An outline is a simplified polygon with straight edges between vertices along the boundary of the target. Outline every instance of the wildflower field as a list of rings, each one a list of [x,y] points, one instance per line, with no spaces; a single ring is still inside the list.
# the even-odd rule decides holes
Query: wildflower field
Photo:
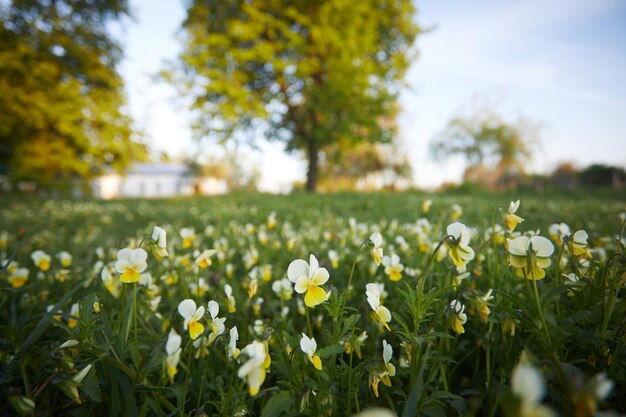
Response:
[[[620,415],[626,412],[626,254],[624,234],[626,200],[614,192],[568,196],[480,194],[371,194],[266,196],[257,194],[171,200],[91,201],[4,199],[0,215],[0,415],[135,416],[297,416],[501,416],[565,416]]]

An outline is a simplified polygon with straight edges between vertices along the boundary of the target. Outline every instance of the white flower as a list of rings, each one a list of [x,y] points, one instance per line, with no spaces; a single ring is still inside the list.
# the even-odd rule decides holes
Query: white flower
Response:
[[[140,275],[147,267],[147,252],[141,248],[133,249],[125,248],[118,251],[117,256],[118,259],[115,264],[115,270],[121,274],[120,281],[124,283],[132,283],[140,280]]]
[[[184,328],[185,330],[189,329],[190,337],[194,340],[204,332],[204,326],[198,322],[205,314],[205,308],[202,306],[196,308],[196,304],[194,300],[190,299],[185,299],[179,304],[178,309],[179,314],[184,318]]]
[[[314,366],[318,370],[322,370],[321,359],[315,353],[317,349],[317,344],[314,338],[309,338],[306,334],[302,333],[302,337],[300,341],[300,347],[302,351],[306,354],[309,360]]]
[[[167,356],[166,359],[166,370],[171,382],[172,381],[177,371],[177,365],[179,361],[180,357],[181,349],[181,338],[173,328],[169,334],[166,343],[165,348]]]
[[[549,267],[551,263],[550,257],[554,251],[554,246],[547,238],[540,236],[534,236],[530,238],[523,235],[512,240],[507,239],[510,263],[516,271],[518,276],[536,280],[541,279],[545,277],[545,271],[542,269]],[[529,263],[532,257],[532,265]]]
[[[455,265],[460,268],[464,268],[468,262],[474,259],[475,255],[474,251],[469,245],[471,234],[470,230],[463,224],[459,222],[451,223],[447,228],[447,234],[453,238],[452,241],[447,241],[449,249],[449,255]]]
[[[372,244],[371,252],[373,259],[377,266],[381,264],[383,256],[382,241],[383,240],[381,234],[376,232],[371,235],[369,239]]]
[[[463,325],[467,322],[467,316],[464,312],[465,308],[460,301],[455,299],[450,304],[450,308],[454,311],[453,324],[453,329],[457,334],[461,334],[465,332]]]
[[[228,356],[234,358],[235,360],[238,356],[240,352],[240,350],[236,347],[236,343],[239,338],[238,333],[237,327],[235,325],[234,327],[230,329],[229,335],[230,335],[228,351]]]
[[[241,349],[241,353],[247,356],[248,360],[238,369],[238,377],[247,381],[250,395],[254,396],[257,395],[266,375],[266,360],[268,357],[265,346],[262,342],[255,341]]]
[[[385,365],[387,373],[388,371],[389,376],[394,376],[396,372],[395,366],[390,362],[392,358],[393,354],[393,350],[392,345],[388,344],[386,340],[383,340],[383,358]]]
[[[311,254],[309,263],[303,260],[299,259],[292,261],[288,267],[287,275],[289,280],[295,284],[295,291],[301,294],[306,293],[304,300],[307,307],[313,307],[322,303],[326,300],[326,293],[324,289],[319,286],[327,282],[329,278],[329,274],[326,268],[320,268],[318,261],[315,256]]]
[[[374,313],[375,318],[388,330],[390,329],[387,323],[391,321],[391,314],[389,310],[381,304],[380,297],[381,297],[379,285],[372,283],[367,283],[366,286],[366,294],[367,300]]]
[[[157,246],[156,252],[158,256],[164,257],[168,257],[166,238],[166,232],[162,227],[155,226],[152,234],[152,238],[155,242]]]
[[[385,267],[384,271],[389,277],[391,281],[399,281],[402,277],[402,271],[404,270],[404,266],[400,263],[400,259],[397,254],[392,254],[391,257],[387,256],[383,256],[382,262]]]
[[[521,416],[533,417],[550,416],[553,414],[547,409],[539,404],[545,393],[545,387],[543,379],[535,367],[529,364],[519,364],[514,368],[511,380],[511,387],[513,392],[521,401]]]
[[[293,287],[288,279],[284,278],[273,282],[271,288],[282,300],[287,301],[291,299],[293,292]]]

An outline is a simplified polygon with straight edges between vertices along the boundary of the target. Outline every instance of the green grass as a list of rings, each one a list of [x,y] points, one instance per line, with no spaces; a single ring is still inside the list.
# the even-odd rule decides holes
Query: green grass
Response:
[[[0,258],[5,266],[0,273],[0,415],[191,415],[202,410],[209,415],[349,415],[377,405],[404,416],[506,415],[521,416],[548,408],[561,415],[589,416],[598,409],[626,412],[622,400],[626,392],[626,318],[624,302],[625,260],[619,215],[625,211],[623,196],[612,190],[579,190],[569,193],[498,194],[480,191],[437,194],[399,193],[270,196],[257,193],[161,200],[80,201],[7,198],[0,209],[0,236]],[[546,238],[551,224],[566,222],[573,232],[583,229],[590,235],[583,254],[575,255],[557,239],[545,279],[534,282],[515,275],[504,241],[489,239],[511,200],[522,199],[518,215],[525,219],[515,232],[537,232]],[[281,298],[271,286],[287,276],[289,263],[313,253],[331,276],[322,287],[331,294],[327,301],[300,314],[303,293]],[[186,297],[205,307],[210,299],[219,303],[219,317],[226,318],[224,333],[203,349],[194,346],[176,308]],[[236,374],[248,358],[244,353],[236,360],[228,356],[229,330],[235,325],[239,331],[238,349],[259,340],[272,359],[258,395],[250,395],[247,382]],[[455,248],[453,239],[445,237],[455,203],[464,211],[458,220],[474,230],[469,245],[477,256],[467,264],[468,276],[461,280],[449,255],[433,256],[435,246]],[[147,250],[151,285],[121,284],[113,267],[120,249],[139,246]],[[368,237],[375,231],[382,233],[384,255],[397,254],[404,267],[401,281],[391,281],[384,267],[373,264]],[[392,312],[389,332],[376,321],[365,294],[366,283],[384,283],[384,306]],[[172,328],[183,338],[176,376],[170,382],[165,369],[165,343]],[[524,404],[524,378],[514,384],[513,372],[539,375],[545,386],[545,395]],[[160,262],[153,253],[152,228],[156,225],[167,229],[169,257]],[[315,338],[323,370],[317,371],[300,347],[301,333]],[[467,320],[460,335],[453,329],[457,315],[449,303],[454,299],[463,304]],[[52,256],[51,269],[40,272],[30,256],[39,249]],[[392,346],[395,373],[388,381],[383,356],[383,339]],[[193,265],[200,251],[218,249],[207,270]],[[21,287],[10,284],[16,267],[28,269],[28,281]],[[179,231],[192,226],[197,234],[191,247],[184,249]],[[485,305],[481,299],[489,289],[493,290],[489,317],[479,316]],[[109,292],[101,279],[103,268],[111,272],[116,293]],[[224,284],[232,286],[236,309],[229,313]],[[72,253],[72,266],[63,267],[55,255],[61,251]],[[606,399],[598,387],[603,377],[614,384]],[[355,347],[362,332],[368,334],[358,353],[346,350],[346,342]],[[208,313],[200,321],[209,336],[212,320]],[[420,207],[427,198],[434,203],[427,214]],[[338,265],[333,266],[328,251],[338,252]],[[276,227],[268,226],[269,213],[276,213]],[[564,273],[575,273],[580,282],[569,282]],[[89,371],[79,383],[76,375],[88,366]],[[73,347],[59,348],[69,339],[78,342]],[[370,382],[380,380],[377,397]],[[193,292],[204,281],[207,291]]]

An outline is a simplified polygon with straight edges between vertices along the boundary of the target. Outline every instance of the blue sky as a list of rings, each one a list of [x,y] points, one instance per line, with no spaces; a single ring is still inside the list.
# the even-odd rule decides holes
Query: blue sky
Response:
[[[583,166],[597,161],[626,167],[626,2],[619,0],[505,0],[430,0],[417,2],[419,24],[432,29],[417,40],[419,57],[407,75],[410,88],[403,92],[400,138],[414,166],[415,180],[419,186],[432,187],[447,181],[458,181],[463,171],[463,163],[459,158],[440,163],[431,162],[427,152],[428,142],[458,113],[472,108],[473,104],[487,102],[506,119],[514,121],[520,114],[541,125],[541,146],[537,147],[530,169],[537,172],[549,172],[558,162],[571,161]],[[126,81],[130,110],[153,147],[175,154],[192,145],[186,110],[175,100],[176,92],[170,87],[155,83],[151,76],[163,67],[163,61],[174,59],[180,47],[174,36],[184,16],[183,1],[154,2],[147,0],[130,0],[136,20],[127,23],[123,35],[126,58],[120,69]],[[283,155],[280,143],[262,144],[260,151],[247,151],[250,162],[259,166],[263,174],[262,187],[269,190],[285,189],[292,181],[304,178],[305,165],[301,158]]]

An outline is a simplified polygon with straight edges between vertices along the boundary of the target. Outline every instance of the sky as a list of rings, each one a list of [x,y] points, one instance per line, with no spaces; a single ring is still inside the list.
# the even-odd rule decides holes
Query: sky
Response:
[[[415,184],[420,187],[433,188],[445,182],[459,182],[465,166],[460,157],[437,162],[428,155],[428,144],[453,116],[468,112],[477,103],[487,103],[506,120],[513,123],[520,115],[540,126],[541,141],[528,168],[530,172],[549,173],[560,162],[572,162],[582,167],[596,162],[626,167],[626,2],[621,0],[472,0],[423,0],[417,2],[417,22],[428,30],[417,39],[416,46],[419,56],[407,74],[408,88],[402,92],[399,139],[413,166]],[[154,80],[154,75],[163,68],[166,61],[175,59],[180,50],[178,31],[185,14],[183,1],[130,0],[135,20],[127,22],[120,36],[126,57],[119,69],[126,83],[130,112],[153,149],[176,155],[193,148],[189,115],[174,88]],[[305,179],[306,165],[301,155],[285,155],[280,143],[268,143],[261,139],[258,150],[243,150],[250,163],[258,166],[262,173],[261,188],[266,191],[287,191],[292,182]]]

